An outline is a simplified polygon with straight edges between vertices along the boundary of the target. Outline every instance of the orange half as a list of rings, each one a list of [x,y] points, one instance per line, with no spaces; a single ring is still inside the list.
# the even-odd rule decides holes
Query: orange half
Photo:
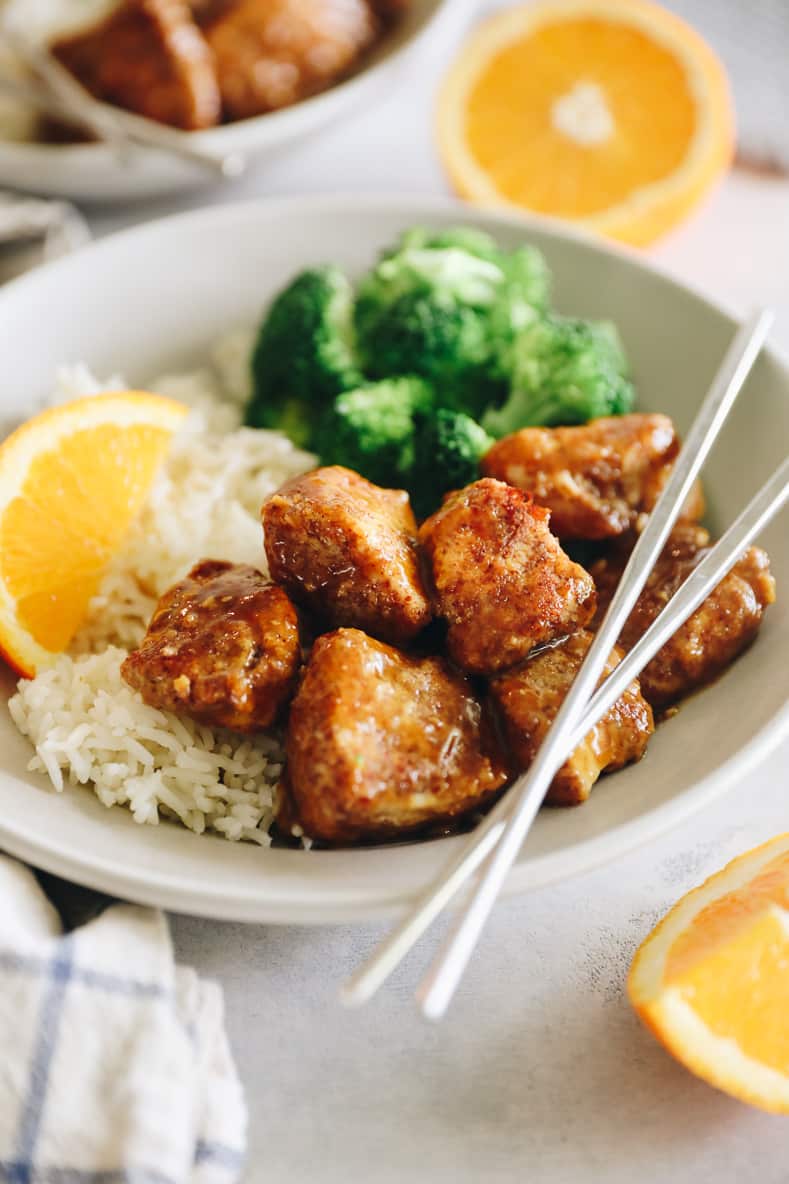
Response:
[[[127,391],[84,398],[44,412],[27,422],[0,445],[0,652],[19,673],[30,676],[48,664],[69,644],[79,626],[106,567],[139,512],[172,439],[188,410],[180,403],[148,393]]]
[[[643,943],[634,958],[628,981],[628,993],[636,1012],[672,1054],[698,1076],[735,1097],[772,1112],[789,1113],[789,834],[784,834],[743,855],[680,900]]]
[[[725,71],[709,46],[684,22],[650,0],[543,0],[499,12],[474,31],[447,75],[440,94],[437,125],[440,153],[457,192],[478,203],[563,218],[632,244],[648,244],[679,221],[721,175],[731,160],[734,138],[733,113]]]

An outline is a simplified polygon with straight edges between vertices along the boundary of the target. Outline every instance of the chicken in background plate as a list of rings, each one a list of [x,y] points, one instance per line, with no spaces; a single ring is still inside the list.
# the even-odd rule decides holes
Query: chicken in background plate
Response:
[[[121,0],[116,5],[102,8],[100,20],[52,37],[50,48],[60,61],[96,98],[184,130],[198,130],[279,110],[325,90],[348,75],[407,5],[383,4],[380,8],[366,0],[191,0]],[[64,129],[52,126],[52,136],[64,139]]]
[[[200,23],[214,59],[225,121],[244,119],[286,107],[325,89],[351,69],[380,33],[380,24],[366,0],[240,0],[216,5]]]
[[[193,20],[186,0],[126,0],[99,25],[56,41],[51,48],[56,57],[96,98],[185,130],[198,130],[215,125],[221,117],[221,96],[211,51]]]

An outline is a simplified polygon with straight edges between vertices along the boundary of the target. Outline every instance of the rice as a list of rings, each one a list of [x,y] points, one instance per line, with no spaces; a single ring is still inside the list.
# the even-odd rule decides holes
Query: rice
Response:
[[[31,680],[21,680],[9,706],[13,721],[36,749],[28,769],[46,774],[56,791],[77,785],[89,786],[104,805],[128,807],[137,823],[156,824],[161,817],[175,819],[199,834],[208,829],[229,839],[268,843],[275,804],[275,789],[284,760],[281,738],[274,730],[245,737],[147,706],[120,678],[120,663],[142,638],[158,597],[203,557],[250,564],[267,573],[259,514],[262,501],[286,480],[312,467],[316,458],[295,448],[282,434],[241,428],[241,408],[248,395],[249,332],[236,332],[219,343],[207,367],[191,373],[166,376],[151,384],[151,389],[187,403],[192,409],[152,487],[147,503],[107,573],[69,652]],[[63,370],[52,402],[123,386],[119,377],[101,384],[82,365]]]

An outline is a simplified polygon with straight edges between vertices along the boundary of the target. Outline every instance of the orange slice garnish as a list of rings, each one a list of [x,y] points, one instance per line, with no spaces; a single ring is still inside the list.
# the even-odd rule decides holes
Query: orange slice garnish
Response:
[[[109,560],[116,553],[144,501],[173,436],[188,410],[180,403],[148,393],[127,391],[83,398],[44,412],[27,422],[0,445],[0,652],[20,673],[30,676],[52,662],[68,645],[80,625]]]
[[[732,861],[721,871],[679,901],[642,944],[631,967],[627,991],[637,1012],[667,1049],[691,1071],[725,1092],[769,1111],[789,1114],[789,833],[776,838]]]

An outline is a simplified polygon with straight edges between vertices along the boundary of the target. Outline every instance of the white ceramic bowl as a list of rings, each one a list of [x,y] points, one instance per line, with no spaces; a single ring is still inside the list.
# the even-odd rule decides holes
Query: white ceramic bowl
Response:
[[[732,320],[702,297],[658,273],[634,255],[563,230],[425,200],[319,198],[222,207],[172,218],[121,234],[17,281],[0,294],[0,337],[4,349],[0,418],[27,412],[46,391],[59,364],[84,358],[99,375],[119,371],[137,385],[164,369],[192,365],[227,328],[255,320],[273,292],[298,269],[319,260],[336,260],[353,274],[368,266],[378,249],[415,222],[443,226],[464,222],[488,229],[508,249],[527,238],[545,251],[554,275],[557,306],[564,311],[613,319],[619,326],[632,362],[642,408],[665,411],[686,429],[730,337]],[[225,919],[292,922],[348,919],[391,911],[416,895],[461,839],[447,839],[358,851],[313,852],[267,850],[191,833],[170,824],[141,828],[123,809],[106,810],[88,790],[71,789],[57,796],[42,778],[25,772],[31,752],[0,706],[0,846],[61,875],[137,900]],[[786,664],[789,642],[789,545],[785,518],[764,535],[781,591],[754,646],[711,687],[689,700],[674,719],[659,728],[642,763],[600,781],[587,805],[574,809],[542,812],[508,883],[511,892],[563,878],[611,858],[670,827],[735,783],[789,727]],[[789,368],[770,351],[760,359],[704,472],[713,525],[727,524],[783,458],[789,436]],[[0,698],[12,693],[13,679],[0,675]]]
[[[397,27],[380,40],[359,71],[343,82],[314,97],[283,110],[192,134],[192,141],[218,155],[241,152],[252,164],[289,146],[364,104],[369,105],[388,92],[411,54],[429,35],[440,36],[449,18],[463,8],[467,0],[414,0]],[[120,164],[110,148],[99,144],[53,145],[0,141],[0,184],[33,192],[91,202],[137,200],[212,185],[211,175],[177,158],[150,150],[135,151],[127,164]]]

